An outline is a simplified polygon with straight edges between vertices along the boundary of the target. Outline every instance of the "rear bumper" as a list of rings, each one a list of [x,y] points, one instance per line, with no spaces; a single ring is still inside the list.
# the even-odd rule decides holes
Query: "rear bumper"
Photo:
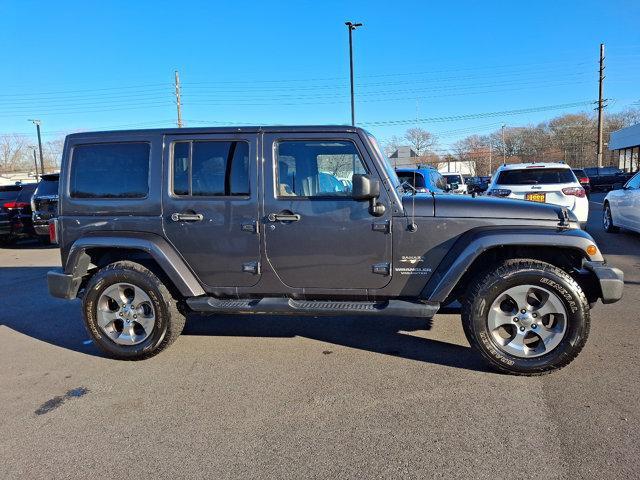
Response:
[[[595,275],[600,286],[602,296],[601,297],[603,303],[606,304],[614,303],[618,301],[623,297],[624,283],[624,274],[620,269],[608,266],[603,263],[584,261],[583,267]]]
[[[49,226],[47,221],[47,224],[39,224],[34,222],[34,229],[36,234],[38,235],[45,236],[49,236]]]
[[[53,297],[68,299],[72,299],[76,298],[82,279],[82,277],[76,278],[69,274],[65,274],[60,268],[59,270],[55,270],[47,272],[47,280],[49,292]]]

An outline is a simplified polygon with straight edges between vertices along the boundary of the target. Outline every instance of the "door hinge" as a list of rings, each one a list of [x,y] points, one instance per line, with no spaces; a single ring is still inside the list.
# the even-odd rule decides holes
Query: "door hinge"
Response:
[[[387,219],[386,221],[380,222],[376,222],[372,223],[372,230],[375,231],[385,233],[390,233],[390,223]]]
[[[254,262],[249,262],[242,264],[242,271],[248,273],[256,274],[260,274],[260,262],[256,261],[252,261]]]
[[[374,274],[385,275],[389,275],[390,273],[390,264],[388,263],[380,263],[372,265],[372,271]]]
[[[249,233],[258,233],[259,229],[259,225],[257,221],[253,221],[249,223],[242,223],[241,226],[241,231]]]

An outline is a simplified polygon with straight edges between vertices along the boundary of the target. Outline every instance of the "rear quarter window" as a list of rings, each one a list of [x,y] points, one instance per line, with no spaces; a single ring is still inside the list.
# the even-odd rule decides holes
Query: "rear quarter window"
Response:
[[[35,195],[39,196],[43,196],[58,195],[58,179],[44,179],[39,182]]]
[[[398,179],[402,183],[406,182],[410,184],[414,188],[426,188],[425,178],[421,173],[417,172],[397,172]]]
[[[529,168],[531,169],[513,170],[505,170],[499,173],[496,183],[500,185],[524,185],[547,184],[555,184],[576,183],[577,179],[572,171],[566,168]]]
[[[145,142],[128,142],[126,143],[108,143],[77,145],[73,148],[70,175],[70,196],[77,198],[111,198],[115,199],[134,198],[145,198],[149,191],[149,166],[150,144]]]

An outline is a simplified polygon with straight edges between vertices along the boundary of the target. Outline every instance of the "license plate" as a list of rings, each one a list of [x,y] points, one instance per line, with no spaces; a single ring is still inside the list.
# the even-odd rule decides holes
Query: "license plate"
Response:
[[[546,194],[544,193],[528,193],[525,195],[525,199],[531,201],[542,203],[546,203]]]

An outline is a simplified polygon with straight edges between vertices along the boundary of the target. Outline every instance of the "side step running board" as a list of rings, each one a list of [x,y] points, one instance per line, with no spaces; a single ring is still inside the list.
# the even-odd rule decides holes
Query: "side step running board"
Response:
[[[338,314],[353,315],[376,315],[431,318],[436,314],[439,308],[439,303],[423,303],[400,300],[370,301],[341,301],[319,300],[299,300],[284,298],[241,299],[220,299],[212,297],[193,297],[186,300],[188,305],[193,310],[199,312],[224,313],[234,313],[312,315],[334,315]]]

